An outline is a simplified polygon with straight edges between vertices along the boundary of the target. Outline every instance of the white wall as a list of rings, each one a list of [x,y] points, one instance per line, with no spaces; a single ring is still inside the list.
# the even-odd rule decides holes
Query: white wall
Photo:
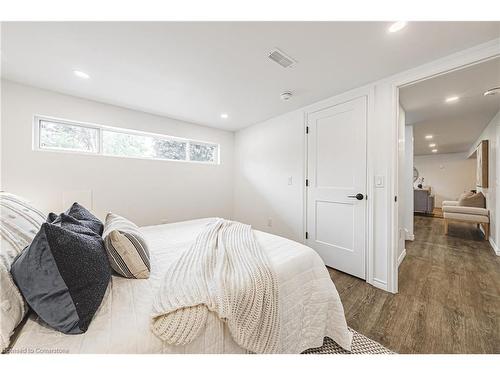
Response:
[[[414,195],[413,170],[414,164],[413,129],[413,125],[405,125],[405,169],[403,178],[404,180],[404,196],[405,208],[403,220],[407,240],[414,240]]]
[[[499,143],[500,112],[498,112],[490,122],[479,137],[473,144],[471,148],[470,153],[474,151],[481,140],[488,140],[488,188],[476,188],[480,191],[482,191],[486,198],[486,205],[490,212],[490,241],[498,254],[500,254],[498,247],[498,240],[500,237],[500,225],[496,224],[498,223],[497,213],[500,212],[500,201],[496,197],[496,191],[499,185],[498,177],[500,174],[498,170],[500,167],[500,163],[498,160],[500,154],[496,151]]]
[[[303,206],[304,172],[304,157],[305,147],[303,130],[304,124],[302,111],[294,111],[237,132],[235,138],[235,148],[234,215],[236,219],[252,224],[255,228],[283,236],[294,240],[301,241],[303,237]]]
[[[423,155],[414,157],[414,164],[419,172],[419,178],[424,177],[424,186],[430,186],[435,197],[435,207],[442,207],[443,200],[457,200],[462,193],[475,189],[476,177],[476,159],[468,159],[468,153],[447,153],[449,154]]]
[[[93,201],[91,209],[102,219],[107,211],[112,211],[129,218],[140,225],[159,223],[165,219],[171,222],[199,217],[214,216],[231,217],[233,200],[233,133],[109,105],[22,85],[2,80],[2,130],[2,188],[28,198],[44,210],[59,212],[63,210],[63,193],[81,190],[91,190]],[[167,161],[163,161],[32,151],[32,127],[34,114],[39,114],[99,124],[140,130],[219,143],[221,148],[221,165]]]

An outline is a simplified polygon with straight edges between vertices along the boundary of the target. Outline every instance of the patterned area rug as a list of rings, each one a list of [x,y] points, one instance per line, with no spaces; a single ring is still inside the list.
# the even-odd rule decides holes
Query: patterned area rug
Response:
[[[396,354],[380,344],[374,341],[350,328],[348,329],[353,333],[353,337],[352,350],[350,353],[342,348],[332,340],[329,338],[325,338],[324,341],[323,346],[306,350],[301,354]]]

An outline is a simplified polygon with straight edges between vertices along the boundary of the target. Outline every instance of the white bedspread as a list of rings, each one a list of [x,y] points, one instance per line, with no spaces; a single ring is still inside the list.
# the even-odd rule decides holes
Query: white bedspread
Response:
[[[20,331],[12,348],[11,352],[130,353],[244,353],[245,351],[234,342],[227,328],[214,314],[210,314],[206,327],[194,341],[184,346],[173,346],[165,343],[153,334],[150,327],[153,300],[165,271],[178,256],[189,247],[209,218],[184,222],[141,228],[150,245],[152,270],[150,278],[145,280],[133,280],[114,276],[102,303],[86,333],[79,335],[65,335],[45,326],[32,314]],[[256,239],[263,250],[267,252],[278,278],[282,324],[280,336],[280,353],[299,353],[309,348],[321,346],[326,335],[346,349],[350,349],[352,335],[347,329],[343,308],[338,294],[320,257],[310,248],[293,241],[255,230]]]

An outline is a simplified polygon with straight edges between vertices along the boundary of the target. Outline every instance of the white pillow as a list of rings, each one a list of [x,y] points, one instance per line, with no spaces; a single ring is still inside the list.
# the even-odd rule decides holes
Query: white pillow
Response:
[[[39,230],[42,223],[45,222],[46,216],[40,211],[30,205],[28,201],[11,194],[0,192],[0,286],[0,352],[2,352],[10,345],[10,338],[14,331],[26,314],[27,310],[27,305],[17,287],[13,281],[10,272],[10,268],[12,263],[17,256],[25,247],[29,245]]]

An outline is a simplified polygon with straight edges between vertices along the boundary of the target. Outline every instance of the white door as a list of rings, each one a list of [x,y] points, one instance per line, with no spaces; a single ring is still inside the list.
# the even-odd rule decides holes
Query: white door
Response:
[[[307,180],[307,244],[319,253],[326,265],[355,276],[365,279],[366,215],[366,151],[367,105],[366,97],[362,97],[309,114],[307,118],[308,133],[307,137],[308,153]]]

